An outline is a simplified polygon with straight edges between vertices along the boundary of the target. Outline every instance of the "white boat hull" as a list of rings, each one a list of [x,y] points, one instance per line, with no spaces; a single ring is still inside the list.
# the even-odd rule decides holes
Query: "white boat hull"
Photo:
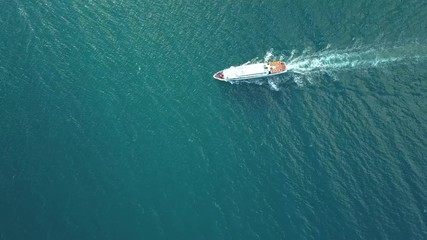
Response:
[[[245,80],[262,78],[274,76],[282,74],[287,72],[287,68],[285,62],[275,61],[277,62],[261,63],[251,64],[247,65],[243,65],[235,67],[231,67],[218,72],[213,75],[213,78],[220,81],[238,81]]]

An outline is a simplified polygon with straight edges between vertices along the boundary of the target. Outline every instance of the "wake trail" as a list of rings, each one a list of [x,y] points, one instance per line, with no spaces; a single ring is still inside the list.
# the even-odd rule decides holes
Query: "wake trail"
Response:
[[[288,71],[302,74],[325,73],[355,70],[370,68],[381,68],[388,67],[395,64],[403,64],[412,63],[427,59],[427,45],[423,45],[416,43],[410,45],[387,47],[358,47],[341,50],[335,50],[327,48],[323,51],[312,53],[309,51],[304,51],[301,55],[294,51],[291,52],[290,57],[287,59]]]

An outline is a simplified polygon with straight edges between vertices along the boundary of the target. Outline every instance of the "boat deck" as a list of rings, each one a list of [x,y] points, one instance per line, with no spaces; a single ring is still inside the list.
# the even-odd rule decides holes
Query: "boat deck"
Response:
[[[269,62],[270,68],[271,66],[270,71],[271,74],[282,72],[284,72],[286,70],[286,66],[283,62],[277,61],[273,62]]]
[[[274,61],[266,63],[257,63],[245,65],[235,66],[225,69],[214,74],[213,77],[218,80],[225,81],[245,80],[248,79],[259,78],[271,76],[283,73],[287,71],[287,67],[285,62],[280,61]]]

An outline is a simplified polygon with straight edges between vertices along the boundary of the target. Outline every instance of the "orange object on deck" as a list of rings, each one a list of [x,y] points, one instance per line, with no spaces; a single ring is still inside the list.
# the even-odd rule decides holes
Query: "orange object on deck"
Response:
[[[271,73],[275,73],[282,72],[286,70],[286,66],[283,62],[277,61],[273,61],[275,62],[269,62],[269,64],[271,67]]]

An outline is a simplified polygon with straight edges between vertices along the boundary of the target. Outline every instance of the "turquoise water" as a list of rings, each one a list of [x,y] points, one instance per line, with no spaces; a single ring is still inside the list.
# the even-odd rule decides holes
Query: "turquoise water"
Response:
[[[427,2],[423,0],[399,1],[278,1],[162,1],[74,1],[57,3],[39,0],[31,2],[4,1],[0,14],[0,240],[19,239],[427,239]],[[289,66],[289,73],[280,77],[236,83],[214,81],[212,74],[229,66],[269,60],[285,60]]]

